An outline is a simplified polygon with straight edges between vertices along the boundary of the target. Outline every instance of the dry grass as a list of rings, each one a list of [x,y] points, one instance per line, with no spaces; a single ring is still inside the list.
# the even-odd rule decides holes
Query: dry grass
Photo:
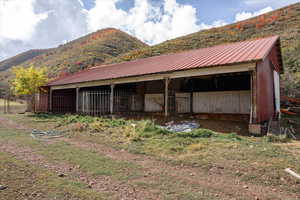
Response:
[[[142,154],[151,155],[153,158],[166,161],[175,166],[185,166],[194,167],[200,170],[206,171],[208,174],[212,171],[219,174],[237,178],[247,183],[259,185],[270,186],[276,190],[296,194],[300,196],[300,182],[295,179],[284,172],[284,168],[290,168],[300,173],[299,156],[295,156],[300,153],[297,145],[290,151],[289,143],[280,144],[271,142],[265,137],[259,138],[239,136],[232,134],[223,134],[204,129],[200,129],[194,133],[188,134],[175,134],[169,133],[158,128],[154,125],[144,121],[136,122],[120,120],[113,120],[105,119],[93,123],[87,128],[96,127],[94,131],[89,130],[72,131],[69,136],[74,140],[82,142],[98,144],[103,145],[117,149],[124,149],[133,154]],[[37,116],[15,115],[8,115],[9,118],[17,122],[22,122],[31,128],[50,129],[62,123],[60,130],[69,129],[72,124],[81,123],[77,121],[89,123],[92,117],[62,116]],[[72,149],[65,152],[77,152],[77,149],[63,146],[58,147],[63,151],[66,149]],[[77,161],[89,163],[89,161],[84,159]],[[86,154],[75,153],[84,158]],[[62,156],[62,160],[67,159]],[[94,171],[89,168],[88,171]],[[73,159],[69,157],[68,160]]]
[[[26,103],[23,101],[15,102],[17,101],[10,101],[10,112],[13,113],[17,113],[24,112],[26,109]],[[1,99],[0,97],[0,113],[4,113],[4,99]]]

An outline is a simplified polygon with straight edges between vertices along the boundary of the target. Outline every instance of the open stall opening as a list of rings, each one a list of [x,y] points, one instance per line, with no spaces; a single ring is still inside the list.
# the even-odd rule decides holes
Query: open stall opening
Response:
[[[51,111],[55,113],[75,113],[76,111],[76,89],[63,89],[61,90],[53,90],[52,93],[52,99],[51,104],[52,109]]]

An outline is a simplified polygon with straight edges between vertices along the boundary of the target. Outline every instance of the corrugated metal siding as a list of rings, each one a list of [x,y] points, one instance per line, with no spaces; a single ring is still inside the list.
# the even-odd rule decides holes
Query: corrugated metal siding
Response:
[[[272,118],[275,111],[274,98],[274,87],[273,70],[269,59],[266,59],[265,61],[258,64],[257,69],[257,89],[256,93],[257,97],[257,111],[258,123],[270,120]]]
[[[189,113],[190,111],[190,102],[191,98],[190,97],[190,93],[177,93],[175,94],[176,102],[176,112],[179,113]]]
[[[164,94],[145,94],[145,112],[159,112],[163,111],[164,105]]]
[[[219,113],[242,114],[249,114],[250,112],[250,91],[228,91],[224,92],[197,92],[193,93],[193,112],[198,113]]]
[[[92,68],[79,72],[69,76],[57,79],[49,83],[49,86],[91,81],[112,79],[158,73],[167,72],[190,69],[204,67],[209,67],[218,66],[241,63],[257,61],[262,60],[274,45],[279,42],[279,37],[275,36],[271,37],[235,43],[200,49],[173,54],[158,56],[127,62]]]
[[[41,92],[37,95],[36,96],[36,107],[35,111],[38,112],[48,112],[48,105],[49,93],[47,92]]]

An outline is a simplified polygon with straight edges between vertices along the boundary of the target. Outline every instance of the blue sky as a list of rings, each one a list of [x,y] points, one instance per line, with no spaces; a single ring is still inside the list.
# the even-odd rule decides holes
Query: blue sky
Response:
[[[244,3],[248,1],[238,0],[196,0],[177,0],[178,3],[191,5],[197,9],[197,16],[198,20],[207,23],[212,23],[217,20],[222,19],[225,21],[232,22],[234,21],[236,13],[245,11],[248,12],[255,12],[269,6],[273,8],[273,9],[277,9],[283,7],[292,3],[300,2],[300,0],[285,1],[283,0],[261,0],[253,1],[253,3]],[[123,9],[127,11],[134,6],[134,0],[122,0],[117,4],[119,8]],[[95,0],[83,0],[85,8],[89,10],[95,6]],[[151,0],[151,2],[156,3],[161,3],[163,0]]]
[[[119,29],[130,34],[151,45],[155,45],[164,41],[202,30],[221,26],[253,17],[293,3],[300,2],[300,0],[0,0],[0,61],[4,59],[25,51],[32,49],[52,48],[101,29],[111,27]]]

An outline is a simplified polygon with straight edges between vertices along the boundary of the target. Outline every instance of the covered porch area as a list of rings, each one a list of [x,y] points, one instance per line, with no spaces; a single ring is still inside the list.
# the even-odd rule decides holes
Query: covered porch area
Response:
[[[200,119],[218,119],[225,120],[246,121],[252,123],[255,116],[254,92],[255,88],[253,81],[255,73],[251,70],[249,72],[249,64],[243,67],[239,66],[230,71],[213,70],[211,69],[205,73],[197,71],[189,74],[185,71],[180,72],[183,74],[163,74],[144,77],[129,78],[121,80],[116,80],[109,84],[105,82],[85,83],[63,86],[53,86],[50,90],[50,111],[57,113],[75,113],[99,116],[104,115],[137,116],[146,115],[170,118],[177,116],[195,116]]]

